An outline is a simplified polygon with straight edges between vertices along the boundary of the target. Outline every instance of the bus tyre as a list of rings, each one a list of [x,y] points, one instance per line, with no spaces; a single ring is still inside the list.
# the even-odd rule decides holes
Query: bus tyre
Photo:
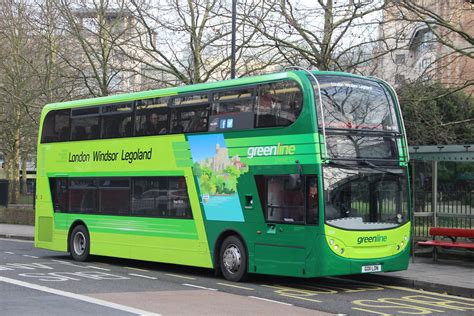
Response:
[[[227,280],[237,282],[242,281],[246,277],[247,269],[247,256],[245,248],[242,242],[238,237],[234,236],[230,236],[225,239],[221,245],[220,250],[220,268],[223,275]]]
[[[69,245],[70,253],[73,259],[77,261],[87,261],[89,257],[90,247],[90,239],[88,230],[82,225],[79,225],[74,228],[70,236]]]

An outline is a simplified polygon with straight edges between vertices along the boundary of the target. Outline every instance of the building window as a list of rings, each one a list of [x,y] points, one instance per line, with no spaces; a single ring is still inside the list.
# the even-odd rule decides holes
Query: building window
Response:
[[[395,74],[395,84],[399,85],[404,83],[405,81],[405,76],[401,74]]]
[[[405,63],[405,54],[395,54],[395,64],[400,65],[404,65]]]

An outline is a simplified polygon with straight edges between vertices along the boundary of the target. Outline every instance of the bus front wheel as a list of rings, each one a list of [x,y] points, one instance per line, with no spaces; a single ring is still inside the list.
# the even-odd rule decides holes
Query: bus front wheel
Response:
[[[238,237],[234,236],[230,236],[225,239],[221,245],[220,250],[220,268],[223,275],[227,280],[237,282],[242,281],[246,277],[247,271],[247,256],[245,248],[242,242]]]
[[[85,261],[89,258],[90,244],[90,239],[88,230],[82,225],[77,225],[73,230],[70,236],[69,245],[70,253],[73,259],[77,261]]]

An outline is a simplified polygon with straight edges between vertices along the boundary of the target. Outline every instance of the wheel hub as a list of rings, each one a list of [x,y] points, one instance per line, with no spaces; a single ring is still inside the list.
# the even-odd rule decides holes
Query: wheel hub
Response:
[[[74,236],[73,243],[74,251],[76,254],[80,256],[84,254],[86,246],[86,240],[85,235],[81,232],[77,232]]]
[[[225,250],[223,256],[223,264],[227,271],[233,274],[237,272],[239,269],[241,265],[241,254],[239,249],[236,245],[230,244]]]

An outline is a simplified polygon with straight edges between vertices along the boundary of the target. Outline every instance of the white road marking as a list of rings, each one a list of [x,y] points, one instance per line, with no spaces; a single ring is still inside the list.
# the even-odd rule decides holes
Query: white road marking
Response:
[[[173,274],[164,274],[166,275],[179,278],[194,280],[196,280],[196,278],[185,276]]]
[[[129,273],[129,275],[139,277],[148,279],[157,280],[157,279],[158,278],[154,277],[143,275],[131,273]]]
[[[86,267],[99,270],[107,271],[111,271],[111,270],[107,268],[103,268],[89,265]]]
[[[205,287],[191,284],[183,283],[185,284],[181,284],[185,286],[192,287],[202,289],[213,291],[218,291],[217,289]]]
[[[124,268],[137,271],[145,272],[149,272],[149,270],[142,269],[131,267],[127,267],[125,266]]]
[[[264,298],[253,296],[247,296],[254,299],[255,299],[271,302],[285,305],[289,306],[293,306],[293,304],[282,302],[274,300]]]
[[[36,290],[53,294],[70,298],[110,308],[139,315],[161,315],[154,313],[148,311],[135,308],[115,303],[110,302],[103,300],[78,294],[55,289],[18,280],[2,277],[0,277],[0,282],[8,283]]]
[[[60,260],[52,259],[51,261],[63,264],[73,264],[71,262]]]
[[[56,260],[52,259],[51,261],[62,264],[69,266],[76,267],[84,269],[86,269],[89,267],[87,266],[75,264],[71,262],[59,260]]]
[[[253,290],[255,289],[247,287],[239,286],[235,285],[226,283],[216,283],[219,285],[230,287],[242,289],[247,290]]]
[[[6,251],[3,253],[10,254],[14,255],[14,253],[12,252]]]
[[[29,255],[22,255],[25,257],[38,259],[40,257]]]

